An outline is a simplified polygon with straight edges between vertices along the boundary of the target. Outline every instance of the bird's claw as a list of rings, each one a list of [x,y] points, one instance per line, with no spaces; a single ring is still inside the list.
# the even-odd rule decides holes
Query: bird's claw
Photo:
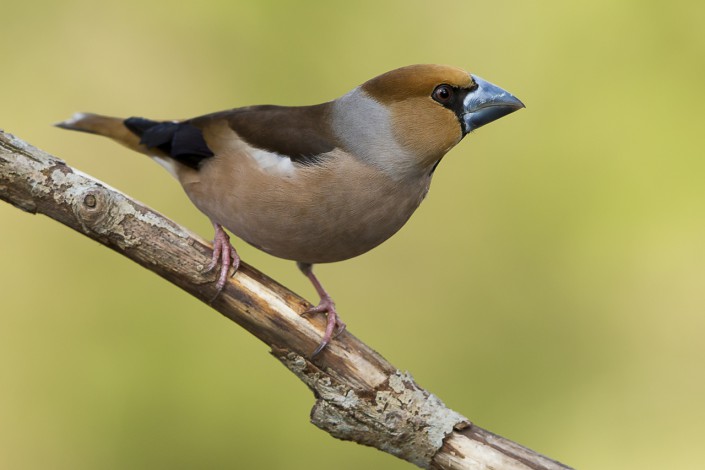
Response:
[[[230,238],[219,224],[214,224],[215,230],[215,236],[213,242],[213,251],[211,261],[204,271],[206,273],[211,273],[220,263],[220,272],[215,286],[216,292],[211,301],[215,300],[221,292],[227,281],[231,267],[233,271],[230,276],[234,276],[238,269],[240,264],[240,258],[235,249],[230,242]]]
[[[324,335],[319,345],[311,355],[312,358],[319,354],[330,342],[334,338],[338,337],[346,328],[346,324],[341,320],[335,308],[335,304],[329,296],[321,297],[321,300],[319,304],[304,311],[302,315],[321,313],[325,313],[327,316],[327,321]]]

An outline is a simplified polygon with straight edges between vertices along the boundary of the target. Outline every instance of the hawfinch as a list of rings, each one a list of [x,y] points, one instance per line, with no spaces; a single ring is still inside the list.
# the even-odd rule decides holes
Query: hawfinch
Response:
[[[442,157],[472,131],[525,106],[516,97],[496,86],[461,69],[442,65],[412,65],[391,71],[370,80],[337,99],[318,105],[289,107],[268,105],[238,108],[184,120],[156,121],[138,117],[125,119],[80,113],[56,126],[103,135],[148,156],[167,169],[180,182],[191,201],[210,219],[215,229],[212,259],[208,271],[220,266],[216,289],[220,293],[231,270],[236,271],[240,260],[224,229],[271,255],[296,261],[301,271],[309,278],[320,297],[320,303],[304,313],[327,313],[327,327],[315,355],[346,327],[337,314],[333,300],[312,272],[312,264],[336,262],[363,254],[388,239],[405,224],[427,193],[435,169]]]

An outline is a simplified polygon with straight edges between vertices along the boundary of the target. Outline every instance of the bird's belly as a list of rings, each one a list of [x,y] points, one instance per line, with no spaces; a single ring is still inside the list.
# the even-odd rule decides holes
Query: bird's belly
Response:
[[[335,172],[321,178],[319,168],[315,178],[301,177],[283,180],[279,178],[268,181],[256,181],[252,178],[237,178],[228,185],[220,185],[229,189],[216,193],[199,184],[185,185],[185,189],[196,206],[213,220],[250,244],[274,256],[312,264],[339,261],[357,256],[370,250],[386,240],[401,228],[421,202],[427,191],[429,180],[416,185],[401,185],[375,173],[366,178],[357,178],[355,182],[336,177]]]
[[[240,238],[268,253],[278,257],[309,263],[335,262],[357,256],[370,250],[386,240],[400,229],[418,206],[419,200],[400,204],[389,201],[370,201],[340,194],[334,200],[320,201],[315,204],[300,204],[288,199],[274,200],[268,198],[252,201],[246,206],[235,203],[216,216],[224,226]]]

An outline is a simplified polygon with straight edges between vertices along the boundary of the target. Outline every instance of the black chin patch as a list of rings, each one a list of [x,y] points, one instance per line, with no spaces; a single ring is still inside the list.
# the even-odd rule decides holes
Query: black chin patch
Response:
[[[205,159],[215,156],[208,146],[200,129],[187,122],[161,122],[132,116],[124,121],[125,126],[136,135],[140,137],[140,143],[150,148],[156,148],[183,164],[197,170]]]

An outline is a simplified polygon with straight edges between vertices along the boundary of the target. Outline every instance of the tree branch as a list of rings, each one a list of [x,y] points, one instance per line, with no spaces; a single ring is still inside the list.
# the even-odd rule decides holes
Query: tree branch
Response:
[[[569,468],[475,425],[458,413],[447,408],[437,397],[418,386],[409,374],[400,372],[372,349],[346,331],[313,360],[307,358],[319,343],[324,327],[323,317],[304,318],[300,315],[309,305],[306,301],[256,270],[244,263],[216,300],[209,302],[215,294],[213,276],[202,274],[210,259],[210,248],[204,241],[160,214],[85,174],[68,166],[62,161],[0,130],[0,198],[27,212],[44,214],[105,245],[154,272],[211,306],[270,346],[271,353],[311,389],[317,398],[310,417],[314,424],[337,438],[375,447],[424,468],[457,469],[563,469]]]

